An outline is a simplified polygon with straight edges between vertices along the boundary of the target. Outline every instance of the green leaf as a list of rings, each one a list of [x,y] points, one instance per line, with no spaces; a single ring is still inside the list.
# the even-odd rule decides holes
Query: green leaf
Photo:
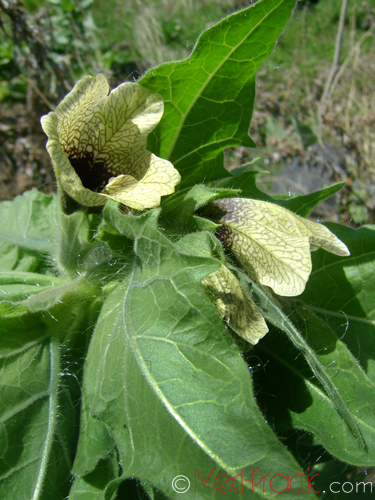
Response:
[[[41,274],[61,273],[65,275],[72,275],[73,280],[77,275],[77,271],[81,275],[104,262],[108,262],[108,253],[103,245],[98,249],[99,241],[92,239],[102,218],[99,214],[90,214],[82,210],[69,216],[61,214],[58,199],[55,195],[46,196],[36,190],[31,190],[13,200],[0,203],[0,269],[4,271],[37,272]]]
[[[11,243],[24,249],[32,250],[38,252],[49,252],[57,245],[59,226],[59,206],[57,197],[53,195],[46,196],[34,189],[17,197],[12,201],[5,201],[0,204],[0,239],[6,242]]]
[[[345,345],[337,341],[326,324],[305,316],[302,325],[314,334],[316,342],[310,342],[312,350],[318,345],[322,348],[315,353],[322,366],[326,376],[330,378],[347,409],[346,413],[339,413],[334,406],[337,402],[337,394],[332,398],[314,378],[306,362],[298,350],[291,348],[290,343],[279,330],[272,329],[251,355],[268,368],[262,373],[257,373],[254,378],[258,388],[258,401],[267,419],[273,422],[275,430],[279,435],[292,428],[305,430],[314,434],[331,454],[340,460],[361,466],[373,466],[375,462],[374,450],[374,430],[372,404],[374,397],[374,388],[371,382],[361,370]],[[347,424],[348,417],[353,419],[366,445],[365,450],[361,445],[361,439],[357,438]],[[284,316],[283,331],[296,328],[293,322]],[[362,393],[358,395],[358,383]],[[298,324],[294,314],[294,322]]]
[[[157,230],[157,210],[139,217],[121,215],[111,203],[104,211],[106,224],[111,223],[126,236],[134,238],[135,264],[127,280],[114,291],[105,303],[90,345],[83,384],[85,419],[102,423],[116,443],[125,477],[138,477],[150,482],[172,498],[177,498],[171,486],[173,478],[182,473],[194,484],[194,467],[205,481],[214,466],[215,474],[226,473],[234,477],[243,469],[244,477],[251,478],[252,465],[271,474],[280,472],[280,463],[285,474],[299,474],[301,469],[264,421],[256,405],[249,372],[232,338],[225,330],[214,308],[206,297],[201,284],[202,278],[219,267],[219,261],[207,255],[209,246],[204,245],[200,256],[201,232],[196,238],[190,234],[188,243],[175,246]],[[80,441],[76,462],[75,474],[87,474],[93,466],[90,455],[103,456],[109,451],[103,442],[97,444],[88,433]],[[191,488],[183,498],[213,498],[212,485],[204,486],[198,478],[197,493]],[[267,498],[271,492],[255,486],[254,498]],[[286,486],[279,477],[272,485],[280,490]],[[237,498],[239,494],[232,490],[228,498]],[[247,481],[243,488],[250,493],[251,487]]]
[[[225,179],[216,186],[222,188],[241,189],[241,196],[259,200],[272,202],[288,209],[303,217],[307,217],[311,211],[317,204],[333,195],[341,189],[345,184],[345,182],[338,183],[318,191],[306,195],[296,196],[286,199],[281,199],[277,197],[273,197],[266,194],[259,190],[256,185],[256,177],[259,172],[253,171],[245,172],[237,176]]]
[[[295,0],[261,0],[250,7],[228,17],[202,33],[190,57],[183,61],[164,64],[148,71],[139,82],[153,92],[158,92],[163,96],[165,107],[163,118],[149,139],[148,146],[155,154],[171,161],[181,174],[182,180],[180,188],[191,186],[203,181],[208,182],[228,175],[223,166],[223,150],[228,147],[239,146],[254,147],[254,143],[248,136],[249,123],[254,103],[255,89],[255,75],[262,63],[270,54],[281,31],[287,22],[295,4]]]
[[[197,255],[197,249],[199,249],[199,256],[211,258],[212,256],[224,264],[225,260],[225,257],[223,249],[218,239],[213,236],[210,232],[202,231],[201,232],[191,233],[176,241],[175,246],[179,251],[185,254]]]
[[[219,228],[220,228],[221,224],[216,223],[205,218],[197,216],[193,216],[193,218],[194,226],[198,229],[196,230],[205,231],[209,231],[213,233]]]
[[[13,303],[19,302],[27,307],[27,303],[35,303],[35,295],[45,297],[44,301],[47,299],[48,305],[41,309],[46,309],[51,305],[58,302],[64,293],[64,288],[66,288],[66,283],[62,280],[53,276],[49,276],[41,274],[15,271],[9,271],[5,272],[0,272],[0,302]],[[59,292],[56,296],[55,289],[59,288]],[[52,298],[52,303],[47,298],[47,297]]]
[[[69,495],[69,500],[110,500],[115,497],[117,486],[114,488],[108,485],[111,481],[115,480],[118,474],[118,466],[116,453],[112,452],[108,458],[99,461],[94,471],[83,477],[75,479]]]
[[[277,203],[272,197],[261,191],[257,188],[256,183],[256,177],[259,172],[257,171],[251,171],[249,172],[244,172],[237,176],[228,177],[218,183],[217,187],[221,188],[240,189],[241,191],[241,196],[244,197]]]
[[[35,252],[18,247],[11,243],[5,240],[0,240],[0,267],[1,271],[6,271],[15,270],[23,272],[34,272],[36,273],[44,271],[48,265],[48,263],[43,255],[39,255]]]
[[[185,191],[179,192],[174,196],[169,198],[167,202],[163,206],[160,222],[166,227],[175,231],[181,232],[185,232],[188,227],[191,231],[196,226],[196,218],[192,215],[197,209],[214,200],[227,197],[231,197],[240,193],[240,190],[226,189],[207,187],[203,185],[196,185],[186,193]]]
[[[319,410],[310,406],[302,417],[300,413],[293,418],[295,427],[302,428],[307,428],[316,435],[330,453],[344,461],[358,465],[375,465],[375,422],[373,410],[373,402],[375,398],[375,389],[374,385],[362,369],[345,344],[338,339],[327,323],[318,317],[305,306],[298,303],[290,315],[291,319],[300,330],[307,329],[307,336],[310,346],[317,354],[317,358],[321,363],[325,372],[334,383],[334,390],[328,388],[327,392],[331,400],[336,406],[341,416],[348,426],[352,426],[351,431],[356,440],[350,436],[343,421],[332,415],[332,411],[327,405],[324,411],[322,403]],[[358,446],[363,438],[364,450]],[[358,438],[355,427],[359,430],[362,437]],[[336,437],[331,445],[333,432]],[[337,399],[336,390],[341,398]],[[362,388],[358,395],[358,386]],[[353,423],[349,421],[350,415]],[[330,414],[331,419],[327,420]]]
[[[345,182],[340,182],[328,187],[318,191],[308,194],[309,195],[294,196],[291,198],[284,200],[274,200],[275,203],[278,203],[288,209],[303,217],[307,217],[310,213],[313,208],[320,202],[330,197],[339,191],[345,184]]]
[[[87,301],[84,293],[77,293],[72,300],[52,300],[55,306],[49,308],[47,313],[30,314],[26,306],[6,308],[0,316],[0,368],[1,374],[0,397],[2,403],[0,411],[0,445],[2,452],[0,462],[0,498],[28,498],[38,500],[53,498],[64,500],[69,492],[71,470],[78,437],[80,381],[87,340],[102,303],[92,298],[92,288]],[[32,282],[41,279],[40,275],[26,277],[26,281]],[[24,300],[25,304],[39,294],[35,294]],[[44,276],[45,283],[52,278]],[[40,303],[37,310],[42,308]]]
[[[49,259],[48,253],[58,248],[58,231],[59,209],[56,196],[51,195],[45,196],[34,189],[10,201],[0,203],[0,270],[39,273],[51,273],[51,259]]]
[[[99,290],[97,286],[87,281],[85,276],[79,277],[71,281],[48,275],[14,271],[0,272],[0,303],[4,311],[9,307],[10,309],[16,305],[23,308],[27,308],[29,312],[35,312],[47,310],[59,304],[64,304],[71,312],[75,309],[74,305],[88,297],[95,297]]]
[[[77,423],[76,412],[71,401],[58,391],[60,375],[60,353],[57,340],[49,340],[45,338],[46,329],[37,324],[31,329],[29,323],[27,333],[35,339],[37,327],[40,338],[28,343],[26,334],[24,344],[18,341],[19,349],[1,355],[1,395],[2,407],[0,412],[2,460],[0,466],[0,498],[29,498],[37,499],[48,498],[43,494],[43,490],[57,499],[64,499],[69,489],[69,477],[73,455],[75,433],[71,431]],[[1,339],[0,350],[3,351],[3,343]],[[12,333],[14,337],[17,333],[14,329]]]
[[[351,252],[351,257],[344,259],[319,252],[313,253],[313,271],[302,299],[311,310],[325,319],[339,338],[345,342],[355,358],[359,360],[360,364],[375,385],[375,314],[374,307],[375,285],[374,277],[375,261],[375,226],[365,226],[356,230],[336,224],[325,224],[343,241],[347,244]]]
[[[69,215],[61,214],[61,224],[58,250],[54,256],[55,264],[61,273],[68,275],[73,279],[78,275],[91,272],[95,267],[96,269],[108,261],[110,257],[106,248],[102,244],[99,248],[98,241],[94,238],[102,217],[98,214],[88,214],[86,210],[81,210]]]
[[[375,395],[374,384],[366,375],[345,344],[338,339],[326,320],[324,321],[318,317],[302,303],[290,302],[281,308],[253,283],[263,313],[267,319],[286,334],[298,350],[293,349],[275,329],[267,335],[254,352],[267,366],[267,376],[262,378],[261,382],[264,395],[258,390],[259,400],[269,419],[273,419],[276,430],[284,430],[293,427],[313,432],[331,454],[342,460],[353,464],[371,466],[375,464],[374,442],[375,438],[375,424],[373,410]],[[327,282],[315,283],[315,291],[321,297]],[[312,379],[306,361],[321,385]],[[302,295],[303,301],[308,293]],[[365,449],[360,446],[364,441]]]

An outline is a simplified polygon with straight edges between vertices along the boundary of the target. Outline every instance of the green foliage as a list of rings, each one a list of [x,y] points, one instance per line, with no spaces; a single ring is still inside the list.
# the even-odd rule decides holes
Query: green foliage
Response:
[[[100,57],[99,41],[97,37],[97,30],[91,12],[92,0],[81,0],[77,1],[65,0],[46,0],[38,14],[33,17],[23,10],[21,2],[6,2],[1,10],[0,27],[0,66],[2,70],[0,82],[0,100],[25,100],[28,90],[34,91],[34,86],[38,87],[38,96],[44,95],[44,104],[48,103],[48,99],[54,101],[64,84],[61,80],[71,81],[84,73],[93,71],[97,68]],[[32,12],[40,6],[40,2],[31,1],[24,6]]]
[[[27,88],[27,82],[24,76],[19,74],[16,59],[16,54],[14,48],[14,46],[11,41],[6,39],[2,40],[0,36],[0,67],[1,71],[0,90],[0,101],[10,98],[18,99],[20,98],[24,98]]]
[[[85,44],[93,41],[92,35],[94,34],[95,28],[92,22],[90,10],[93,0],[82,0],[74,2],[70,0],[48,0],[48,3],[51,4],[51,21],[53,24],[54,51],[64,53],[74,48],[80,50],[86,51]]]
[[[335,47],[334,40],[336,36],[336,28],[340,16],[341,2],[325,2],[320,0],[317,5],[309,5],[307,9],[301,5],[302,9],[291,20],[291,25],[287,35],[280,40],[283,49],[265,65],[270,69],[280,64],[280,69],[291,66],[297,57],[301,75],[312,76],[320,66],[323,59],[332,62]],[[365,3],[361,0],[353,0],[349,5],[346,24],[349,28],[350,18],[354,12],[356,25],[359,31],[356,35],[357,40],[363,35],[363,31],[370,27],[375,5],[374,0],[369,0]],[[344,37],[342,49],[344,60],[351,48],[350,37]],[[305,38],[302,43],[301,36],[302,31],[298,28],[302,23],[306,23],[303,32]],[[363,22],[367,13],[368,24]],[[296,48],[301,49],[296,52]]]
[[[213,200],[237,195],[277,203],[305,217],[318,202],[337,192],[341,184],[304,196],[275,200],[257,189],[254,172],[238,171],[233,175],[223,168],[223,148],[235,145],[253,145],[247,134],[254,97],[254,76],[261,63],[268,57],[294,6],[294,0],[260,0],[256,4],[229,17],[202,34],[192,55],[186,61],[164,64],[148,72],[140,82],[152,92],[162,93],[165,101],[164,114],[147,147],[179,169],[183,180],[180,190],[164,199],[161,207],[141,213],[123,213],[116,202],[109,201],[101,214],[84,209],[69,215],[61,213],[58,197],[32,191],[0,206],[0,273],[1,451],[0,498],[65,499],[107,499],[132,497],[122,482],[137,477],[151,499],[179,498],[171,483],[177,475],[186,475],[192,485],[183,498],[218,498],[225,490],[229,499],[238,498],[242,478],[259,481],[261,472],[269,475],[263,486],[243,482],[243,498],[265,499],[274,496],[269,480],[273,475],[272,488],[281,492],[286,486],[284,475],[298,477],[292,486],[298,490],[300,473],[321,474],[312,484],[315,491],[329,490],[333,468],[345,461],[358,479],[358,467],[375,467],[374,438],[375,365],[374,360],[374,227],[355,230],[337,225],[327,225],[349,248],[351,257],[338,257],[320,249],[313,253],[313,271],[304,293],[297,299],[276,297],[253,282],[251,295],[267,320],[270,331],[253,349],[243,354],[229,328],[225,327],[200,282],[226,262],[245,287],[250,283],[214,234],[218,224],[204,217],[204,207]],[[223,485],[223,475],[212,487],[212,472],[238,478]],[[283,496],[291,500],[296,494],[289,489]],[[311,487],[304,497],[317,498]],[[196,487],[194,492],[195,469],[199,472]]]
[[[255,73],[271,52],[279,34],[279,23],[285,24],[290,16],[290,2],[279,2],[272,0],[266,6],[262,1],[249,16],[247,10],[241,11],[228,17],[202,34],[190,57],[186,60],[176,63],[167,63],[149,70],[139,83],[154,91],[162,94],[165,104],[164,119],[149,138],[149,147],[156,154],[170,160],[182,174],[180,189],[190,187],[203,179],[207,182],[219,179],[227,175],[223,165],[223,156],[221,152],[226,148],[238,145],[251,147],[255,145],[248,135],[248,114],[242,111],[252,112],[255,93]],[[190,76],[188,86],[185,79],[187,72]],[[259,50],[253,51],[257,43]]]

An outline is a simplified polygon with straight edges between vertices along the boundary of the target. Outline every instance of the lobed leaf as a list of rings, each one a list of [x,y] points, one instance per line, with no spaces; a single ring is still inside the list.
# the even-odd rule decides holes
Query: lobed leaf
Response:
[[[319,202],[323,201],[338,192],[345,184],[344,182],[338,183],[318,191],[305,195],[295,195],[286,199],[274,196],[274,197],[268,195],[259,190],[256,185],[256,177],[259,172],[255,171],[249,171],[226,179],[218,183],[217,187],[224,188],[241,189],[241,196],[259,200],[268,201],[281,206],[297,214],[302,217],[307,217],[313,209]]]
[[[69,478],[73,457],[75,434],[72,430],[77,424],[77,414],[71,400],[62,392],[59,396],[58,389],[60,374],[59,349],[57,340],[49,338],[45,326],[39,322],[29,320],[26,328],[18,318],[10,331],[4,320],[0,321],[1,328],[12,333],[12,339],[0,338],[0,365],[1,377],[0,400],[2,401],[0,415],[1,429],[0,498],[43,498],[43,490],[47,489],[54,498],[64,498],[69,488]],[[15,348],[10,350],[11,342]]]
[[[226,177],[228,173],[223,166],[223,150],[228,147],[239,146],[253,147],[255,145],[248,135],[248,130],[255,97],[255,75],[262,63],[270,54],[282,29],[288,21],[296,0],[261,0],[251,6],[227,17],[217,24],[202,33],[191,55],[184,61],[163,64],[148,71],[139,81],[151,91],[160,93],[164,99],[165,109],[163,117],[155,131],[149,137],[148,148],[156,154],[172,162],[180,173],[182,178],[180,189],[202,182],[207,182]]]
[[[355,230],[335,224],[326,224],[350,248],[351,256],[345,258],[319,250],[313,253],[313,272],[301,299],[303,303],[295,307],[287,306],[277,312],[278,320],[274,315],[278,307],[267,299],[267,305],[261,309],[266,317],[285,332],[304,336],[312,351],[323,367],[316,375],[327,391],[323,394],[306,369],[305,363],[275,332],[271,332],[257,348],[267,353],[267,376],[262,379],[265,394],[273,393],[278,399],[260,398],[266,406],[269,418],[273,417],[277,428],[295,427],[305,429],[315,434],[331,454],[348,463],[367,466],[375,464],[374,446],[375,426],[373,403],[375,399],[374,368],[375,351],[373,342],[374,324],[372,320],[373,302],[373,253],[375,234],[373,227],[365,227]],[[324,376],[329,378],[333,384],[331,388],[325,387]],[[356,430],[348,420],[348,416],[362,436],[355,439]],[[357,445],[363,439],[365,443],[365,451]],[[332,404],[336,406],[340,413],[332,413]],[[345,404],[341,411],[338,407],[339,399]],[[282,410],[280,401],[286,404]],[[286,387],[285,380],[291,380]]]

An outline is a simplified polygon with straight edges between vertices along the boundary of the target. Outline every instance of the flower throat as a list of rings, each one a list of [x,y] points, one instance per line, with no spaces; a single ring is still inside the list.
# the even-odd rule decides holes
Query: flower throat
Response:
[[[72,166],[81,180],[84,187],[93,191],[98,192],[102,191],[107,184],[109,179],[113,176],[109,171],[106,165],[105,161],[93,161],[93,152],[84,152],[78,153],[70,151],[68,155],[69,160]]]

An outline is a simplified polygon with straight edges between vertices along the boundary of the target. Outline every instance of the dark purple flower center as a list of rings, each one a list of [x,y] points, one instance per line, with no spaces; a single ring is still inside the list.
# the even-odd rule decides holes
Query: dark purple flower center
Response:
[[[93,161],[93,153],[86,152],[82,152],[78,154],[75,152],[70,152],[68,156],[70,163],[81,180],[84,187],[95,192],[101,192],[107,184],[109,179],[114,176],[109,171],[104,160]]]

